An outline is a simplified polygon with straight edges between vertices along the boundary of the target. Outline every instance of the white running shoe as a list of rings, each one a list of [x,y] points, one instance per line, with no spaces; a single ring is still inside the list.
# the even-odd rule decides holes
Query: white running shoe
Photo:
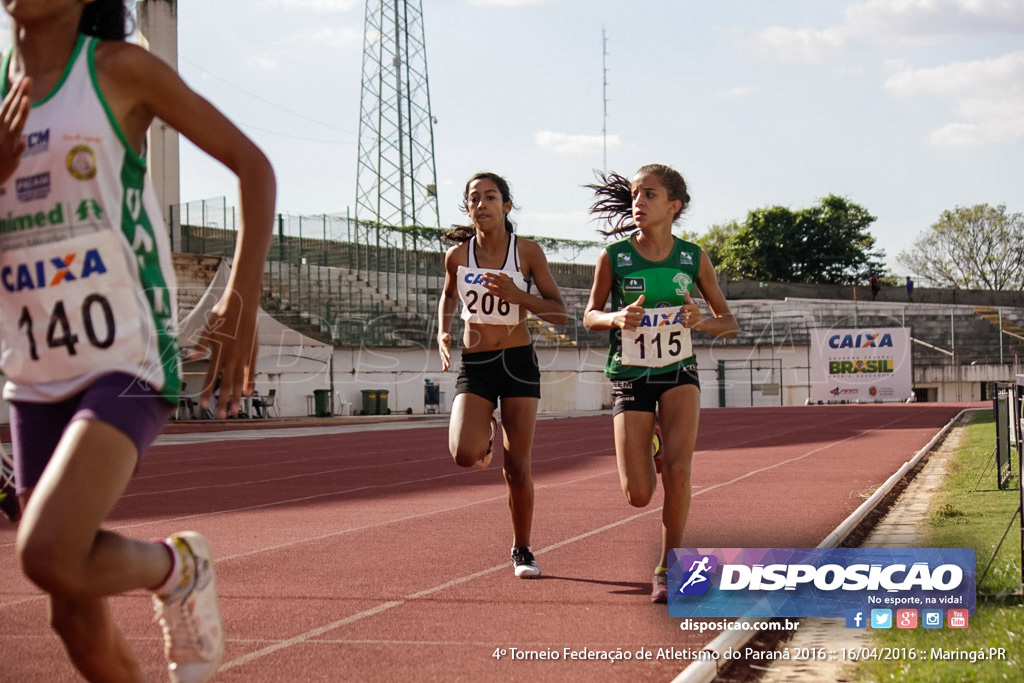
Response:
[[[536,577],[541,575],[541,570],[536,562],[533,554],[530,548],[525,546],[521,546],[512,549],[511,554],[514,567],[515,575],[520,578],[529,578]]]
[[[164,633],[166,656],[171,683],[206,683],[212,679],[223,657],[225,641],[217,595],[211,546],[208,540],[199,533],[190,531],[173,534],[167,541],[176,551],[189,553],[194,561],[185,565],[187,587],[164,598],[154,595],[154,607]]]

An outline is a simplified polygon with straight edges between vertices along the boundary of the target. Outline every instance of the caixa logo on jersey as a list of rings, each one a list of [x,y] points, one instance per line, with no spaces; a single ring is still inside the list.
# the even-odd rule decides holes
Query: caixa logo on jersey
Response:
[[[16,264],[4,264],[0,270],[0,282],[5,290],[12,293],[46,288],[106,273],[107,269],[98,249],[89,249],[82,254],[72,253],[31,262]]]
[[[974,550],[961,548],[895,549],[859,548],[729,548],[699,549],[687,548],[671,550],[668,577],[668,614],[677,617],[844,617],[847,609],[894,608],[959,608],[974,613],[976,596],[976,563]]]

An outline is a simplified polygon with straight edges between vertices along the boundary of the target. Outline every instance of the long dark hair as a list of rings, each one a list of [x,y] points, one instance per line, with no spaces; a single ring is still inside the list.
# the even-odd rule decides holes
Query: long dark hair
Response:
[[[490,180],[495,183],[501,195],[503,204],[513,202],[508,182],[498,174],[491,172],[478,172],[468,180],[464,189],[463,202],[460,207],[461,212],[468,214],[466,206],[470,186],[474,181],[482,179]],[[467,241],[475,235],[476,230],[475,226],[453,225],[451,229],[446,231],[442,234],[446,240],[459,243]],[[505,228],[508,233],[514,232],[514,226],[506,213],[504,218]],[[517,208],[513,204],[512,209]]]
[[[605,173],[597,172],[598,182],[584,186],[594,191],[596,199],[588,211],[597,218],[608,222],[612,227],[608,230],[597,230],[603,236],[613,236],[633,231],[638,228],[632,220],[632,186],[630,180],[615,172]],[[688,207],[690,203],[686,182],[678,171],[666,165],[660,164],[649,164],[639,168],[636,174],[652,174],[658,176],[666,189],[670,201],[679,200],[682,208],[672,217],[674,223]]]
[[[130,14],[124,0],[94,0],[94,2],[85,5],[79,23],[78,32],[104,40],[124,40],[134,27],[130,25]]]

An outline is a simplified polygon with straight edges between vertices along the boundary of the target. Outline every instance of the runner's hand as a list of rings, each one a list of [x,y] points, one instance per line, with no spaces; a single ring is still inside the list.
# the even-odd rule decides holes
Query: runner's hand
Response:
[[[645,296],[641,295],[636,301],[617,312],[613,319],[613,323],[622,330],[633,330],[637,328],[643,320],[644,312],[643,304]]]
[[[22,154],[26,147],[26,143],[22,136],[31,104],[29,97],[31,82],[29,78],[23,76],[14,85],[0,107],[0,183],[4,183],[13,175],[19,164]]]
[[[200,407],[205,410],[209,406],[211,397],[219,379],[220,393],[214,411],[218,419],[236,415],[240,408],[242,393],[249,394],[255,378],[255,362],[258,345],[256,326],[258,306],[243,305],[243,296],[235,290],[227,289],[219,301],[213,306],[207,326],[197,346],[209,353],[209,366],[200,398]]]
[[[445,333],[439,333],[437,337],[439,354],[441,359],[443,373],[449,369],[451,356],[450,349],[451,337],[450,333]]]

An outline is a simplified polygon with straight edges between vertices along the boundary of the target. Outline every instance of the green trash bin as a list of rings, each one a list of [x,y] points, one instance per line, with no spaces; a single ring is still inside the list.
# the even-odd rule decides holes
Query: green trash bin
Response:
[[[377,392],[377,415],[386,415],[391,414],[388,405],[389,391],[384,389],[379,389]]]
[[[362,390],[362,415],[377,415],[377,390]]]
[[[315,415],[321,417],[327,417],[331,416],[330,396],[330,390],[326,389],[318,389],[313,391],[314,397]]]

